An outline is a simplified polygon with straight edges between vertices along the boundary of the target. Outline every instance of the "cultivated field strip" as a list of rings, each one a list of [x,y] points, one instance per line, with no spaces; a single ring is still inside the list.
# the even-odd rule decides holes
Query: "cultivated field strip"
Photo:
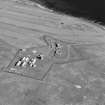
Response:
[[[61,20],[59,19],[61,19],[59,15],[57,17],[55,14],[51,13],[46,13],[42,11],[34,9],[34,10],[29,8],[25,9],[27,8],[20,8],[16,6],[13,6],[14,9],[10,8],[4,9],[2,10],[6,11],[4,10],[13,12],[26,15],[39,18],[39,19],[43,19],[47,21],[56,22]]]
[[[11,8],[7,8],[0,11],[0,13],[3,15],[1,16],[5,15],[3,16],[10,18],[8,17],[15,19],[17,19],[18,21],[19,17],[22,22],[22,20],[25,21],[25,19],[28,23],[28,21],[31,22],[37,22],[36,25],[39,21],[39,25],[41,21],[43,26],[44,24],[42,23],[47,23],[45,24],[49,23],[49,28],[50,26],[50,25],[54,25],[56,28],[58,21],[59,23],[60,18],[54,18],[54,16],[52,16],[45,14],[40,13],[40,11],[35,12],[37,11],[30,11],[28,12],[27,8],[25,11],[24,8],[19,8],[21,9],[13,7]],[[26,14],[25,12],[26,10]]]
[[[8,18],[5,18],[3,17],[3,18],[0,18],[0,20],[1,21],[0,24],[4,23],[5,24],[5,27],[8,27],[7,29],[6,28],[4,28],[5,32],[8,35],[8,29],[9,31],[14,32],[15,31],[18,37],[20,36],[20,38],[22,38],[22,36],[24,37],[24,36],[28,38],[28,37],[30,37],[30,35],[32,35],[32,34],[36,37],[38,37],[40,35],[36,33],[39,31],[41,33],[42,36],[44,34],[54,35],[55,34],[56,36],[61,36],[61,39],[62,37],[65,37],[65,39],[68,38],[68,40],[70,40],[71,42],[76,42],[76,43],[79,43],[80,42],[80,43],[87,43],[90,42],[90,43],[100,43],[101,42],[101,43],[104,42],[104,36],[99,34],[95,34],[91,36],[91,34],[89,34],[85,36],[84,34],[83,35],[81,35],[81,38],[80,35],[76,35],[71,32],[72,33],[68,32],[69,33],[69,36],[68,35],[67,36],[65,35],[65,33],[67,33],[67,31],[64,31],[62,30],[62,31],[61,30],[58,30],[57,31],[55,29],[48,28],[41,25],[36,25],[36,24],[30,24],[31,23],[23,22],[23,21],[17,21],[17,20],[13,20]],[[20,33],[23,33],[21,31],[23,29],[24,30],[24,33],[23,34],[20,34]],[[1,27],[1,29],[3,29],[3,25],[0,26]],[[14,30],[14,25],[17,28]],[[28,33],[26,33],[28,29],[29,31]],[[14,36],[14,34],[11,34],[11,36]],[[8,24],[11,25],[8,27]],[[19,30],[18,33],[17,30]],[[61,31],[61,34],[59,33]],[[11,28],[12,30],[9,29]],[[33,32],[31,33],[31,31]],[[56,34],[58,32],[58,34]],[[7,24],[7,26],[6,25]],[[11,27],[9,28],[9,27]],[[64,34],[62,35],[62,34]],[[25,35],[23,36],[23,35]],[[19,29],[20,29],[20,30]],[[3,31],[3,30],[2,30]],[[7,32],[7,33],[6,32]],[[30,32],[30,33],[29,32]],[[33,33],[34,33],[34,34]],[[20,35],[19,34],[20,34]],[[22,35],[22,36],[21,35]],[[66,37],[65,36],[66,36]],[[90,36],[90,37],[89,37]]]
[[[4,13],[4,11],[3,14],[1,17],[3,17],[4,19],[4,17],[14,20],[22,22],[31,23],[31,24],[42,25],[48,27],[53,27],[51,28],[56,27],[56,22],[54,23],[55,22],[50,22],[43,19],[39,19],[38,17],[29,17],[26,15],[27,16],[23,15],[20,16],[20,14],[10,13],[6,12],[8,13]],[[2,12],[0,12],[1,15],[2,13]],[[21,17],[22,17],[22,18],[21,19]]]

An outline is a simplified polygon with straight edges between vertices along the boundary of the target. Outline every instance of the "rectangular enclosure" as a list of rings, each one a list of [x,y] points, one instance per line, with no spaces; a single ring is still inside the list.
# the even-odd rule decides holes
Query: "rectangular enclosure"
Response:
[[[43,79],[46,75],[50,69],[52,65],[50,61],[47,56],[43,57],[43,59],[39,59],[42,58],[34,52],[33,54],[31,51],[27,51],[30,49],[19,49],[10,63],[7,67],[2,70],[5,72],[12,73],[18,75],[24,76],[25,77],[32,78],[38,80],[43,80]]]

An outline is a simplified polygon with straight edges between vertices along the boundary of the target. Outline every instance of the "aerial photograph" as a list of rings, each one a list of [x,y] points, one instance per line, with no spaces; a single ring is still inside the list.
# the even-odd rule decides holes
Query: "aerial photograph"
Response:
[[[105,105],[105,37],[105,0],[0,0],[0,105]]]

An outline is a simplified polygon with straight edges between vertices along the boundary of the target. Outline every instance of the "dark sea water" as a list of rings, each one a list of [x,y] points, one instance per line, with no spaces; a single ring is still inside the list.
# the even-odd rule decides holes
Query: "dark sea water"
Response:
[[[103,25],[105,25],[105,0],[29,0],[31,1],[39,3],[43,5],[48,8],[60,13],[66,14],[72,16],[79,17],[79,18],[81,17],[85,19],[92,20],[95,22],[99,23]]]

